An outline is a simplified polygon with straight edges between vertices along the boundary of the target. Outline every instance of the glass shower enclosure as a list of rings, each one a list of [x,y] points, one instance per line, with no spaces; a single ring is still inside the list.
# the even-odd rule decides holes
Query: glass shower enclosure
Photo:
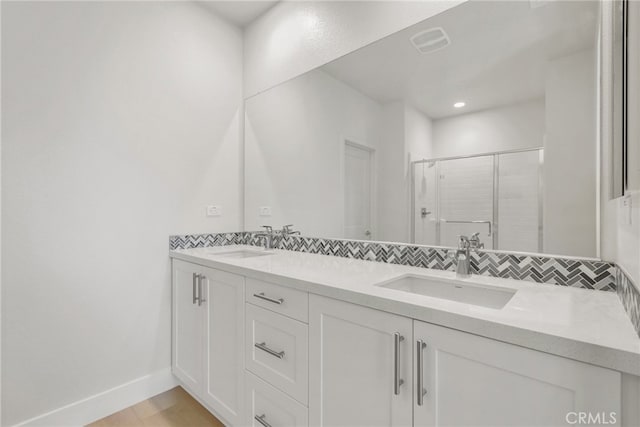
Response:
[[[543,148],[487,153],[478,155],[419,160],[412,162],[412,235],[414,243],[435,246],[457,247],[460,234],[470,236],[477,231],[486,249],[495,249],[524,252],[543,252],[543,178],[544,156]]]

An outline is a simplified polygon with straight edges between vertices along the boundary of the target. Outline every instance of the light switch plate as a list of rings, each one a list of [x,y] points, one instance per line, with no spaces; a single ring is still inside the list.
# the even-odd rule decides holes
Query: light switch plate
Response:
[[[210,205],[211,206],[207,206],[206,211],[207,216],[211,217],[220,216],[222,215],[221,207],[220,206]]]
[[[629,226],[633,225],[633,209],[632,198],[630,195],[626,195],[623,199],[622,202],[624,209],[624,213],[626,217],[626,221]]]
[[[259,207],[259,216],[267,217],[272,215],[271,207],[269,206],[261,206],[263,207]]]

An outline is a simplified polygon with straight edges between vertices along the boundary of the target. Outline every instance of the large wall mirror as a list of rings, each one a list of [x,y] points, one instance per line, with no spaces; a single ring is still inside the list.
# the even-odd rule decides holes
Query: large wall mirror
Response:
[[[264,225],[278,227],[291,223],[305,236],[416,243],[437,246],[456,246],[459,235],[478,233],[486,249],[592,257],[598,257],[599,149],[599,43],[601,28],[601,4],[596,1],[469,1],[246,100],[245,157],[245,230],[257,230]]]

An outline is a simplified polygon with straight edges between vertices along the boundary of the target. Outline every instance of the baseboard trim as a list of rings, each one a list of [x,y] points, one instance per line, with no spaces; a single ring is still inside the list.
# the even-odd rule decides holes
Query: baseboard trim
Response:
[[[38,426],[45,427],[62,426],[66,427],[75,426],[84,426],[172,388],[179,384],[171,372],[170,367],[147,375],[78,401],[38,416],[19,423],[13,427],[34,427]]]

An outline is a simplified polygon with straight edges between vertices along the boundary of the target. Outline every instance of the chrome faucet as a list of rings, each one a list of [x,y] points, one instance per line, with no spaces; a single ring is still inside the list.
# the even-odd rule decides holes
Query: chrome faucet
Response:
[[[460,278],[465,278],[471,276],[470,269],[470,242],[467,236],[462,235],[459,237],[458,248],[454,251],[450,251],[450,255],[453,259],[456,266],[456,276]]]
[[[480,242],[479,233],[475,233],[469,238],[463,235],[459,236],[458,248],[454,251],[450,251],[449,254],[453,259],[456,266],[456,276],[460,278],[467,278],[471,276],[470,255],[470,250],[484,249],[484,244]]]
[[[262,238],[264,243],[263,246],[265,250],[267,250],[272,249],[273,245],[274,232],[272,226],[264,225],[261,227],[265,228],[265,232],[261,233],[259,233],[256,235],[258,238]]]
[[[300,235],[300,231],[294,231],[292,230],[293,224],[288,224],[290,225],[284,225],[282,229],[282,237],[284,238],[288,237],[292,235]]]

